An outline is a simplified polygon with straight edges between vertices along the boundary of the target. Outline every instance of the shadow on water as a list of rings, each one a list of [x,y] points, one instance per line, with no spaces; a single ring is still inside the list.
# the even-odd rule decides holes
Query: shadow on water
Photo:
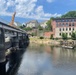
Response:
[[[15,51],[13,49],[12,52],[8,57],[8,62],[6,64],[6,74],[4,75],[14,75],[16,71],[17,71],[19,66],[20,66],[23,54],[25,53],[26,49],[29,45],[29,43],[26,43],[25,46],[26,47]]]

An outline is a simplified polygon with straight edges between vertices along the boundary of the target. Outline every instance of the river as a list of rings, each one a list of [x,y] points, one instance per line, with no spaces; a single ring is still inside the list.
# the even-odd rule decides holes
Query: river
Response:
[[[30,45],[27,49],[23,55],[22,59],[17,71],[16,71],[15,75],[76,75],[76,50],[69,49],[65,49],[58,47],[54,47],[43,45]]]

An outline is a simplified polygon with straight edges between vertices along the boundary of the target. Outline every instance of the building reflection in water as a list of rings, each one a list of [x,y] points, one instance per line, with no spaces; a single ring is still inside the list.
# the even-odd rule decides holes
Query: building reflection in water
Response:
[[[67,63],[71,64],[72,61],[74,65],[76,62],[76,50],[72,49],[68,49],[57,47],[50,47],[49,51],[47,48],[47,50],[51,53],[52,57],[53,61],[52,61],[54,65],[54,66],[58,66],[62,64],[63,66],[65,63],[69,64]]]
[[[49,46],[45,45],[47,46],[43,45],[33,45],[33,44],[29,46],[25,54],[24,54],[22,62],[18,70],[16,75],[73,75],[71,74],[75,75],[76,74],[75,69],[76,71],[76,51],[74,50],[69,49],[65,49],[58,47]]]

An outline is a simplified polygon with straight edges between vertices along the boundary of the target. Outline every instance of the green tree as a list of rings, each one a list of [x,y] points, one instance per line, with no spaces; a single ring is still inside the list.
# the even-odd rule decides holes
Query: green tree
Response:
[[[28,28],[24,27],[23,29],[27,31],[31,31],[32,29],[33,28],[27,27]]]
[[[61,18],[72,18],[76,17],[76,11],[69,11],[69,12],[61,16]]]
[[[47,24],[46,28],[44,29],[47,31],[52,31],[52,27],[51,23],[53,18],[53,17],[49,19],[51,20],[48,20],[46,24]]]
[[[37,36],[37,34],[35,33],[31,33],[31,36]]]
[[[72,32],[71,37],[72,40],[76,40],[76,32]]]
[[[43,30],[43,29],[39,24],[38,28],[39,30]]]
[[[23,29],[23,26],[19,26],[19,28]]]
[[[53,33],[50,37],[50,39],[55,39],[53,37]]]
[[[62,33],[62,35],[61,35],[63,40],[67,40],[68,38],[67,34],[66,33]]]

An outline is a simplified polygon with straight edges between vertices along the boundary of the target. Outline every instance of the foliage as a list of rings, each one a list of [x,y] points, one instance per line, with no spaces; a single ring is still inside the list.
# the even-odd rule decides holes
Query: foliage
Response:
[[[67,40],[68,38],[66,33],[62,33],[62,38],[63,40]]]
[[[19,26],[19,28],[23,29],[23,26]]]
[[[71,37],[71,39],[76,40],[76,32],[72,32]]]
[[[18,27],[26,31],[31,31],[32,29],[33,28],[22,26],[20,26]]]
[[[44,29],[47,31],[52,31],[52,27],[51,23],[53,18],[50,18],[50,20],[48,20],[46,24],[47,24],[46,28]]]
[[[29,27],[25,28],[22,28],[27,31],[31,31],[33,29]]]
[[[72,18],[76,17],[76,11],[69,11],[69,12],[61,16],[61,18],[70,18],[68,17]]]
[[[40,39],[44,39],[45,38],[41,36]]]
[[[43,29],[39,24],[38,28],[39,30],[43,30]]]
[[[55,40],[58,40],[58,38],[55,38]]]
[[[54,39],[52,34],[50,37],[50,39]]]
[[[34,36],[34,33],[32,33],[31,36]]]

